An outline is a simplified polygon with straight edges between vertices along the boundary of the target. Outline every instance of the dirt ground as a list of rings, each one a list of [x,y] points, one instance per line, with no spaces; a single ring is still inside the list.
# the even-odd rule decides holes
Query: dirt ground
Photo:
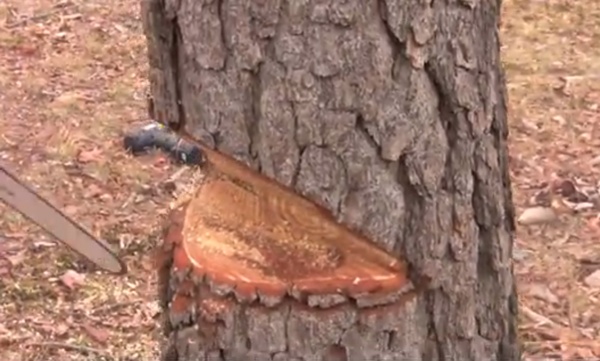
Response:
[[[146,56],[137,0],[118,1],[104,0],[1,0],[0,11],[0,158],[75,218],[118,247],[131,269],[126,277],[119,278],[87,272],[83,262],[13,211],[0,207],[0,360],[151,360],[157,358],[158,306],[155,300],[155,279],[149,253],[158,221],[173,198],[170,183],[184,184],[193,172],[188,169],[182,173],[159,153],[136,158],[126,155],[121,146],[123,132],[146,123]],[[520,295],[520,330],[527,359],[600,359],[600,330],[600,223],[598,193],[600,177],[600,2],[592,0],[504,0],[503,31],[503,58],[507,72],[510,99],[511,161],[515,201],[520,213],[535,205],[550,204],[558,218],[541,226],[519,226],[514,255]]]

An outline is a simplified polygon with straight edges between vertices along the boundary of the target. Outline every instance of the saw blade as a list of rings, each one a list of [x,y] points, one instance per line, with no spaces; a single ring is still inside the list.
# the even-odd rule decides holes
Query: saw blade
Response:
[[[38,194],[2,165],[0,165],[0,200],[5,203],[42,228],[76,252],[106,271],[117,274],[122,274],[126,272],[126,266],[115,254],[107,243],[94,237],[90,232],[67,216]]]

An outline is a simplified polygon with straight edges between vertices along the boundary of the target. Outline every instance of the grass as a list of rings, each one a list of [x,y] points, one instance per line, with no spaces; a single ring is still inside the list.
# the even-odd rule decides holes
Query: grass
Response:
[[[145,122],[146,58],[137,1],[81,0],[4,0],[0,5],[0,157],[39,190],[95,232],[118,245],[130,268],[130,274],[119,280],[86,272],[82,262],[12,210],[0,206],[0,293],[0,358],[4,360],[74,360],[97,359],[105,354],[128,360],[155,360],[158,354],[155,285],[148,249],[152,247],[151,235],[172,196],[160,186],[178,170],[156,154],[131,159],[121,149],[120,140],[124,130]],[[595,195],[600,177],[600,3],[590,0],[504,0],[502,56],[508,76],[511,140],[511,166],[515,201],[519,212],[533,204],[531,198],[548,183],[567,178]],[[585,284],[585,277],[600,268],[600,223],[596,207],[582,212],[562,214],[560,222],[539,229],[519,227],[516,240],[515,264],[520,294],[521,311],[520,332],[527,358],[546,357],[600,359],[600,307],[600,288]],[[74,278],[69,270],[87,274],[84,280]]]

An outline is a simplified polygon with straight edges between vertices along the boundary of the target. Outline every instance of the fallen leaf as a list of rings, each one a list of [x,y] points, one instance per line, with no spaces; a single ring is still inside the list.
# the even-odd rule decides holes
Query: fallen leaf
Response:
[[[95,148],[91,150],[84,150],[80,151],[77,157],[77,160],[81,163],[88,163],[93,162],[98,160],[102,154],[102,150],[98,148]]]
[[[27,250],[23,250],[11,256],[6,256],[6,258],[10,263],[12,266],[16,266],[23,262],[26,258],[26,256]]]
[[[63,323],[57,324],[56,322],[46,321],[36,321],[34,327],[37,331],[48,335],[52,335],[61,336],[66,334],[69,330],[69,326]]]
[[[586,199],[585,195],[581,194],[578,194],[579,192],[574,182],[568,179],[555,179],[550,183],[549,187],[551,192],[558,194],[566,198],[571,199],[578,202],[580,198]]]
[[[84,284],[85,279],[85,275],[79,273],[73,270],[67,270],[60,278],[61,282],[70,289],[72,290]]]
[[[595,208],[595,206],[593,203],[587,202],[582,202],[584,203],[579,203],[575,204],[573,208],[575,211],[579,211],[588,210]]]
[[[524,260],[531,255],[532,252],[531,251],[519,249],[518,247],[513,247],[513,259],[518,262],[520,262]]]
[[[0,276],[4,276],[9,274],[11,269],[11,267],[9,261],[4,259],[0,258]]]
[[[591,274],[587,276],[584,280],[584,283],[589,286],[592,287],[596,288],[600,288],[600,270],[596,270]]]
[[[102,343],[102,344],[106,343],[110,336],[109,332],[105,329],[96,327],[93,326],[88,323],[83,323],[82,327],[91,338],[97,342]]]
[[[77,101],[83,97],[78,93],[76,92],[65,92],[53,99],[52,103],[65,104],[71,104]]]
[[[79,207],[74,205],[68,205],[64,207],[63,210],[67,215],[72,216],[78,213],[79,209]]]
[[[10,332],[8,328],[2,323],[0,323],[0,334],[6,334]]]
[[[84,194],[84,198],[89,199],[89,198],[93,198],[99,196],[104,193],[103,191],[98,185],[94,184],[90,184],[87,188]]]
[[[113,196],[107,193],[104,193],[99,196],[100,200],[105,201],[103,202],[108,202],[113,200]]]
[[[590,360],[595,358],[593,354],[592,350],[586,347],[567,345],[569,344],[565,344],[561,346],[562,350],[561,354],[563,360],[586,360],[586,359]]]
[[[59,336],[63,336],[67,334],[70,329],[69,325],[65,323],[59,323],[57,326],[55,322],[54,325],[54,334]]]
[[[555,211],[551,208],[547,207],[536,206],[538,207],[532,207],[525,210],[518,219],[517,222],[520,224],[528,226],[529,225],[537,225],[541,224],[550,223],[557,220],[558,218]]]
[[[526,293],[534,297],[552,304],[558,304],[559,300],[557,296],[545,285],[541,284],[531,284],[526,286]]]
[[[35,248],[46,248],[55,247],[56,245],[56,243],[48,241],[34,241],[33,244]]]
[[[159,167],[161,168],[168,164],[168,161],[166,157],[162,156],[157,156],[159,157],[156,157],[153,163],[153,164],[155,167]]]
[[[597,216],[593,218],[586,221],[588,228],[589,228],[593,231],[596,232],[600,231],[600,218]]]

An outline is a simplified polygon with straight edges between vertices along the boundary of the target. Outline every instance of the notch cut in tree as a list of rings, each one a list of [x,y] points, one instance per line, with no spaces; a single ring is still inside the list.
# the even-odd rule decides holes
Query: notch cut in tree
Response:
[[[398,293],[408,284],[406,265],[368,240],[340,224],[325,210],[291,191],[278,186],[237,161],[223,156],[218,160],[211,156],[205,168],[203,180],[189,201],[172,215],[168,239],[179,246],[175,252],[174,268],[189,268],[200,278],[206,278],[219,289],[230,289],[239,301],[260,301],[268,306],[277,304],[286,296],[292,296],[302,302],[310,301],[315,296],[329,296],[334,300],[347,296],[361,302],[363,298]]]
[[[372,311],[375,306],[399,309],[425,287],[425,282],[414,287],[409,280],[406,263],[391,255],[360,234],[337,222],[327,210],[231,158],[214,151],[199,143],[207,154],[202,177],[194,192],[177,203],[170,215],[165,230],[163,247],[159,257],[160,263],[163,304],[169,315],[169,328],[194,325],[198,328],[197,338],[205,332],[225,339],[226,328],[218,326],[234,314],[253,310],[247,322],[255,322],[255,333],[270,336],[255,351],[276,354],[283,360],[288,344],[272,345],[273,340],[278,338],[270,323],[260,321],[267,314],[289,313],[293,308],[313,313],[325,322],[333,316],[348,318],[348,312],[360,316],[386,315],[380,310]],[[321,346],[317,353],[342,353],[337,335]],[[217,345],[202,352],[209,354],[239,347],[234,343]],[[243,341],[239,357],[252,350],[241,351],[248,345]],[[322,338],[308,342],[323,343]]]

